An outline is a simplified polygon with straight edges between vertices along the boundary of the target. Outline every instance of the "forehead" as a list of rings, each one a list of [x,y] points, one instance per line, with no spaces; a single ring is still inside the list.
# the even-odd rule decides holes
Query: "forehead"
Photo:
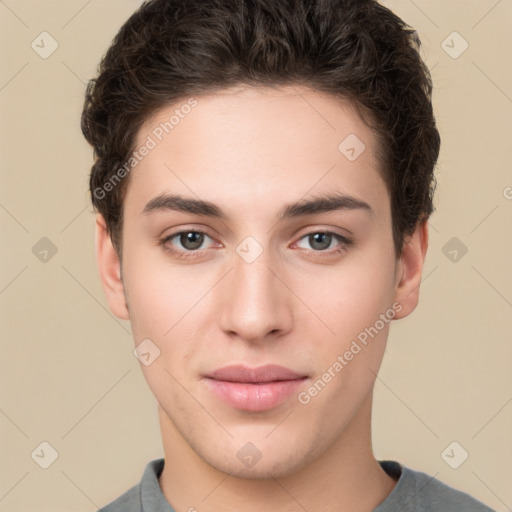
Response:
[[[133,170],[125,201],[127,208],[133,203],[140,211],[144,206],[143,202],[162,192],[173,192],[203,198],[226,205],[257,209],[263,204],[268,207],[271,201],[283,203],[309,193],[322,193],[333,191],[350,194],[370,202],[379,201],[385,188],[379,169],[374,132],[364,123],[351,103],[304,87],[258,88],[240,86],[205,95],[184,99],[157,111],[139,130],[135,150],[145,145],[151,148]]]

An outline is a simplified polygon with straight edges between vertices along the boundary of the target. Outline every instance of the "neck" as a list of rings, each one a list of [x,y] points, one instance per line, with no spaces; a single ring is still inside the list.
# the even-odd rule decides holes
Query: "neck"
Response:
[[[370,394],[353,418],[333,444],[325,451],[293,473],[286,476],[254,479],[242,478],[221,471],[209,464],[196,453],[180,434],[164,411],[159,406],[159,416],[166,462],[159,481],[164,496],[177,512],[187,511],[214,512],[277,510],[284,512],[346,512],[350,511],[371,512],[388,496],[396,484],[395,480],[385,473],[373,456],[371,442],[371,415],[372,395]]]

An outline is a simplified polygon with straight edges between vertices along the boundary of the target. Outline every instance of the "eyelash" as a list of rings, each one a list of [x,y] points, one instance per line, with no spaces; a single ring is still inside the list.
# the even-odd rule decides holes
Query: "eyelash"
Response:
[[[205,235],[211,238],[206,232],[198,230],[189,229],[175,232],[160,240],[159,245],[163,246],[164,250],[170,253],[175,257],[179,259],[193,259],[201,256],[202,249],[179,251],[167,244],[173,239],[182,234],[193,233]],[[326,255],[333,256],[343,252],[349,247],[353,245],[353,241],[335,232],[326,230],[317,230],[304,234],[299,240],[315,234],[323,234],[332,236],[340,242],[339,246],[337,248],[329,250],[306,250],[308,254],[317,257],[320,252],[320,257]]]

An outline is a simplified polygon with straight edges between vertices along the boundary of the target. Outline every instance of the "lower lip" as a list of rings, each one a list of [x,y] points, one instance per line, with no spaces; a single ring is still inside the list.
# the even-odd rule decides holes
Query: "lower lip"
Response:
[[[226,403],[231,406],[238,409],[254,412],[269,410],[277,406],[285,400],[301,386],[305,379],[300,379],[281,381],[277,381],[258,384],[222,381],[208,378],[206,380],[208,385],[213,392]]]

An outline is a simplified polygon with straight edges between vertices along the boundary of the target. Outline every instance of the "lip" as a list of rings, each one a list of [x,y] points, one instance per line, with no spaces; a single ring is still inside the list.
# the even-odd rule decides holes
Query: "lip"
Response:
[[[254,368],[239,365],[230,365],[217,370],[205,376],[205,381],[209,389],[229,406],[246,411],[257,412],[272,409],[286,400],[309,376],[300,374],[288,368],[270,364]]]

